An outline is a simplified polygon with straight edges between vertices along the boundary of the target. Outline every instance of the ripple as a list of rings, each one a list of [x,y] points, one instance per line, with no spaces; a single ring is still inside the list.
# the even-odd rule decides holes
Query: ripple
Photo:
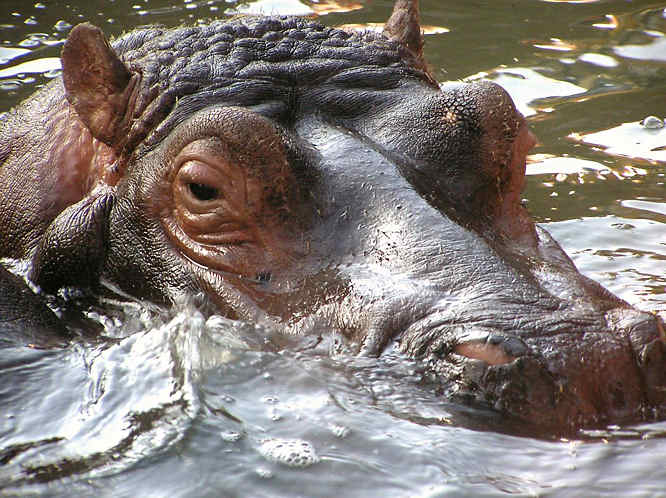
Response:
[[[653,311],[666,310],[666,296],[664,292],[666,269],[666,247],[663,241],[664,223],[651,218],[663,218],[663,214],[657,210],[666,210],[663,203],[645,201],[625,200],[620,203],[623,217],[613,215],[601,217],[592,217],[547,223],[545,227],[569,254],[580,271],[600,283],[625,300],[640,308]]]

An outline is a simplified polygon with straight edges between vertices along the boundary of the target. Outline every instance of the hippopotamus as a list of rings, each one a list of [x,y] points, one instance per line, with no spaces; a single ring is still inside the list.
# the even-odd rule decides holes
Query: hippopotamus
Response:
[[[375,357],[389,350],[423,362],[432,378],[446,381],[446,396],[481,404],[539,426],[568,428],[660,417],[666,407],[666,370],[663,323],[656,315],[634,308],[582,274],[548,232],[534,223],[521,201],[527,154],[536,141],[508,94],[492,82],[437,84],[425,60],[417,1],[398,0],[382,32],[336,29],[302,17],[250,16],[193,27],[144,27],[108,42],[100,29],[86,23],[73,27],[62,49],[62,76],[3,116],[0,129],[0,257],[27,267],[25,282],[0,274],[3,290],[15,297],[30,292],[31,304],[18,314],[11,300],[0,301],[0,313],[11,313],[32,332],[28,343],[47,330],[78,336],[43,303],[62,289],[79,289],[93,295],[112,288],[118,295],[167,307],[183,296],[201,296],[202,306],[228,318],[262,324],[289,335],[321,334],[342,338],[353,353]]]

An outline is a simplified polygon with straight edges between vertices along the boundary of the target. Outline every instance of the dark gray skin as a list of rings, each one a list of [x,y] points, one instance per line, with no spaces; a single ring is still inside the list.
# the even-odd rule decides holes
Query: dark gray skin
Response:
[[[63,49],[63,77],[13,110],[0,126],[0,224],[7,228],[0,237],[0,257],[31,261],[30,279],[48,294],[67,286],[93,290],[108,282],[129,295],[166,305],[183,294],[205,293],[219,314],[266,324],[289,333],[339,333],[363,355],[378,355],[391,346],[424,362],[450,387],[448,394],[481,402],[540,426],[562,430],[601,423],[643,420],[661,416],[666,406],[663,324],[656,316],[633,308],[581,274],[546,230],[536,227],[520,203],[526,155],[535,141],[507,93],[491,82],[437,86],[423,61],[417,2],[399,0],[383,34],[345,32],[304,19],[251,17],[199,27],[173,29],[149,28],[128,33],[109,46],[98,29],[86,24],[73,29]]]
[[[65,346],[72,337],[66,326],[50,309],[42,298],[31,290],[24,280],[10,272],[0,265],[0,325],[0,347],[13,346],[22,344],[32,347],[46,347]]]

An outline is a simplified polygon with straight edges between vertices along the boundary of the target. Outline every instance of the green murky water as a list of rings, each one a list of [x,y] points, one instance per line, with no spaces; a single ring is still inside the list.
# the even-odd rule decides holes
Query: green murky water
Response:
[[[0,358],[0,495],[37,493],[62,496],[447,496],[516,494],[520,496],[654,496],[663,494],[666,423],[585,432],[570,440],[508,436],[494,415],[448,405],[419,383],[420,366],[389,355],[380,360],[332,359],[314,354],[253,352],[232,346],[235,338],[263,334],[250,326],[206,321],[194,312],[184,312],[163,323],[153,323],[138,313],[131,326],[140,332],[115,345],[59,351],[6,351]],[[666,116],[666,2],[494,0],[462,2],[422,0],[423,25],[448,28],[427,37],[426,55],[438,80],[491,78],[509,90],[540,140],[531,157],[525,198],[533,216],[553,233],[582,270],[637,306],[666,314],[666,129],[658,125]],[[384,22],[390,11],[391,1],[327,1],[267,0],[247,2],[154,0],[110,1],[106,3],[2,0],[0,15],[0,113],[58,74],[60,46],[72,25],[87,19],[112,36],[149,22],[174,25],[257,11],[320,16],[327,25]]]

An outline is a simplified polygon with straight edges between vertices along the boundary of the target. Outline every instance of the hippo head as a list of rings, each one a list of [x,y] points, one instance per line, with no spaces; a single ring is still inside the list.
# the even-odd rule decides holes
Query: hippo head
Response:
[[[399,0],[383,33],[355,32],[325,27],[313,21],[286,17],[247,17],[195,27],[173,29],[147,28],[130,32],[109,45],[98,29],[85,23],[73,29],[63,49],[63,78],[11,112],[0,131],[0,219],[7,230],[0,240],[0,256],[31,260],[31,279],[46,293],[68,286],[98,289],[102,282],[135,297],[168,304],[181,294],[204,293],[216,311],[231,318],[267,323],[292,334],[331,332],[343,336],[360,354],[377,355],[392,347],[423,361],[449,386],[447,394],[478,401],[532,422],[560,428],[646,418],[666,407],[666,381],[662,322],[652,314],[638,311],[579,273],[557,243],[531,220],[519,198],[525,182],[525,157],[535,140],[506,91],[491,82],[436,84],[424,61],[416,1]]]

